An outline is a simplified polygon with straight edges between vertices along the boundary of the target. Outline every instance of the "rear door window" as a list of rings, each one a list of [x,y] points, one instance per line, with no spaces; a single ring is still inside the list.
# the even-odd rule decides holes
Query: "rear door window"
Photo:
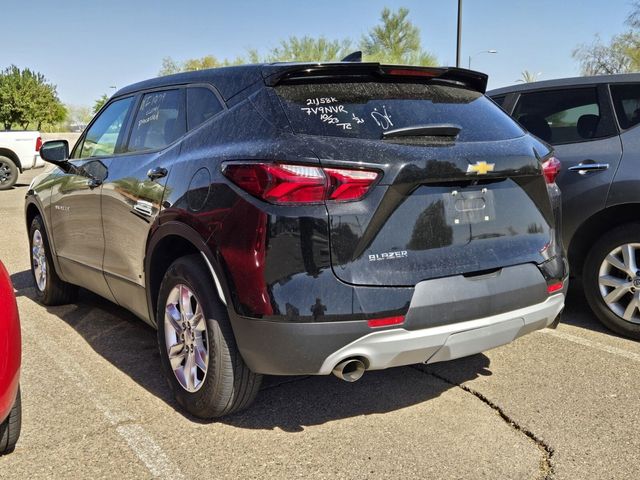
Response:
[[[624,85],[611,85],[611,93],[617,118],[621,128],[626,129],[630,128],[640,123],[640,84],[626,84]]]
[[[213,91],[205,87],[191,87],[187,89],[187,127],[189,131],[195,128],[223,110],[223,107]]]
[[[481,93],[457,87],[430,84],[363,82],[343,82],[339,83],[314,83],[277,86],[276,90],[293,129],[297,133],[326,136],[350,137],[368,139],[381,139],[383,132],[403,128],[429,125],[452,124],[461,128],[457,141],[488,141],[515,138],[523,135],[523,131],[498,107]]]
[[[527,93],[521,94],[513,113],[514,118],[526,129],[543,140],[555,145],[587,141],[608,136],[615,133],[615,127],[611,121],[601,115],[597,91],[595,87],[568,89]]]
[[[135,152],[160,149],[172,143],[186,132],[183,105],[182,104],[182,95],[179,89],[148,93],[143,96],[134,120],[128,145],[128,151]]]

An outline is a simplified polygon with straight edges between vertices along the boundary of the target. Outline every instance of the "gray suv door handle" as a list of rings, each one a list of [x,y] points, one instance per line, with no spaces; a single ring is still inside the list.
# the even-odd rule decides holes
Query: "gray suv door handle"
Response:
[[[153,181],[164,177],[168,174],[168,170],[166,168],[160,167],[157,167],[150,169],[147,174],[148,178]]]
[[[578,173],[584,175],[598,171],[602,171],[609,168],[609,163],[582,163],[568,168],[569,171],[573,171]]]

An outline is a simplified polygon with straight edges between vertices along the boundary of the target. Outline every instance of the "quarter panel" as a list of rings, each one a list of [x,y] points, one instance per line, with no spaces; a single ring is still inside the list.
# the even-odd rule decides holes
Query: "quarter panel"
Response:
[[[640,180],[640,127],[637,126],[622,133],[620,137],[623,153],[622,160],[613,180],[607,201],[607,206],[629,203],[640,203],[640,190],[638,187]]]

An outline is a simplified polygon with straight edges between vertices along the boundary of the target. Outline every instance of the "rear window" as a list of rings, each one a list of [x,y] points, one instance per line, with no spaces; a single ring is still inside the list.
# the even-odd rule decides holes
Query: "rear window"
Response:
[[[376,82],[358,83],[339,83],[320,83],[277,86],[276,89],[294,132],[314,135],[380,139],[385,131],[410,127],[438,124],[455,124],[461,128],[457,141],[491,141],[522,137],[523,132],[515,122],[491,101],[480,93],[460,88],[439,85],[404,83],[380,83]]]

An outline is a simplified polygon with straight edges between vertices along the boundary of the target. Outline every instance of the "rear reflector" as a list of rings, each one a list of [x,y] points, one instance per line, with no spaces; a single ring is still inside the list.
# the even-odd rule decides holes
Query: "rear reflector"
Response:
[[[561,168],[561,163],[556,157],[552,156],[542,163],[543,173],[546,181],[549,185],[555,183],[556,178],[560,172]]]
[[[368,320],[368,326],[372,328],[388,326],[402,324],[404,321],[404,316],[397,316],[393,317],[388,317],[376,319]]]
[[[36,152],[39,152],[41,148],[43,142],[41,137],[37,137],[35,149]]]
[[[563,283],[561,282],[557,282],[559,283],[556,283],[548,285],[547,290],[549,294],[555,293],[563,288]]]
[[[248,163],[246,164],[228,164],[223,167],[223,174],[241,188],[252,195],[274,204],[306,204],[321,203],[326,200],[339,201],[357,200],[363,197],[378,177],[378,173],[373,171],[330,168],[289,164],[261,163]]]

